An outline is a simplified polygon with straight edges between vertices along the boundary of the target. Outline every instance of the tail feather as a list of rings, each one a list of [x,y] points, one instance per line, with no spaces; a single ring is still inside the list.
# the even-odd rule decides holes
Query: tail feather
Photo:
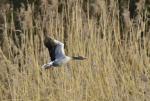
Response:
[[[51,62],[47,64],[44,64],[41,68],[43,69],[47,69],[53,66],[53,62]]]

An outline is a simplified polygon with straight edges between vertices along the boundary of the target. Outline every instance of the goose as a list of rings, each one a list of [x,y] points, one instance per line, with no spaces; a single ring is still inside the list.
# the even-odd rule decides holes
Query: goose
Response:
[[[76,56],[72,57],[68,56],[65,55],[64,47],[64,43],[61,42],[53,38],[49,37],[45,37],[44,42],[45,47],[48,48],[49,53],[51,60],[49,63],[43,65],[42,67],[43,69],[47,69],[53,67],[59,67],[65,64],[66,64],[71,60],[82,60],[86,59],[86,57],[80,56]]]

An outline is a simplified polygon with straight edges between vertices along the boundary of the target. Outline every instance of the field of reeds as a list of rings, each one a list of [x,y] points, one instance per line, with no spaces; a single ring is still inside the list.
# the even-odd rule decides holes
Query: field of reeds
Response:
[[[107,0],[98,1],[96,5],[82,2],[85,0],[77,0],[73,2],[68,0],[60,9],[57,4],[50,6],[47,2],[42,4],[38,7],[33,4],[27,4],[26,8],[23,4],[19,10],[14,10],[8,3],[4,9],[1,8],[0,24],[1,22],[0,31],[0,101],[149,101],[150,99],[150,33],[148,19],[149,12],[140,4],[137,6],[142,6],[143,10],[139,11],[135,19],[130,18],[128,8],[124,12],[124,21],[122,21],[117,0],[112,0],[108,8]],[[71,61],[66,65],[60,67],[42,71],[41,66],[49,61],[50,57],[48,51],[43,42],[44,38],[43,29],[48,30],[48,35],[60,41],[65,43],[65,49],[66,55],[73,56],[80,55],[88,57],[83,61]],[[40,9],[38,13],[36,9]]]

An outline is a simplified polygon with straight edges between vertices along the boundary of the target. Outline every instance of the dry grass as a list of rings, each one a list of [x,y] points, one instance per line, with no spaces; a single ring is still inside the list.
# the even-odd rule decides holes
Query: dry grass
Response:
[[[3,16],[5,20],[4,23],[5,24],[4,33],[3,52],[0,48],[0,100],[3,101],[148,101],[150,98],[150,57],[147,56],[150,52],[150,37],[148,33],[144,32],[144,41],[140,41],[141,39],[140,35],[141,31],[145,31],[146,17],[143,22],[139,17],[139,23],[135,27],[131,20],[128,28],[129,32],[125,32],[125,39],[122,41],[120,37],[120,29],[118,9],[118,4],[114,1],[111,7],[111,12],[107,11],[105,2],[100,2],[101,9],[99,22],[94,18],[85,17],[85,16],[81,8],[82,2],[76,1],[71,7],[68,3],[68,9],[61,13],[57,13],[57,10],[48,10],[52,8],[46,8],[43,18],[39,15],[35,18],[33,7],[29,6],[28,10],[26,11],[22,8],[19,15],[20,19],[22,23],[21,28],[22,29],[21,36],[21,41],[17,40],[17,36],[15,36],[14,31],[14,22],[11,18],[11,24],[7,22],[8,18],[4,12]],[[68,52],[67,54],[71,56],[80,54],[88,57],[88,59],[82,62],[76,61],[72,61],[67,65],[63,66],[60,68],[55,68],[52,70],[48,70],[44,71],[40,69],[41,65],[48,62],[49,57],[48,50],[44,47],[43,42],[44,35],[43,34],[43,28],[45,25],[45,21],[50,35],[55,38],[63,42],[64,38],[64,30],[66,30],[68,37],[66,44],[68,48]],[[67,27],[64,27],[64,23],[63,17],[67,14],[68,22]],[[17,48],[13,39],[14,37],[17,43],[21,44],[20,48]],[[128,33],[130,33],[130,38],[128,38]],[[146,15],[141,15],[142,18]],[[10,15],[13,15],[12,11]]]

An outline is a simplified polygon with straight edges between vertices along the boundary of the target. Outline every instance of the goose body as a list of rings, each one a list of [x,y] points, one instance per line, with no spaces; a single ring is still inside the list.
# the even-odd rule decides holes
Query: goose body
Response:
[[[81,56],[75,57],[70,57],[65,55],[64,46],[65,45],[61,42],[50,37],[46,37],[44,41],[44,43],[46,47],[47,48],[48,48],[49,53],[51,60],[49,63],[43,65],[42,67],[43,69],[47,69],[51,67],[58,67],[69,62],[71,60],[83,60],[87,58]]]

